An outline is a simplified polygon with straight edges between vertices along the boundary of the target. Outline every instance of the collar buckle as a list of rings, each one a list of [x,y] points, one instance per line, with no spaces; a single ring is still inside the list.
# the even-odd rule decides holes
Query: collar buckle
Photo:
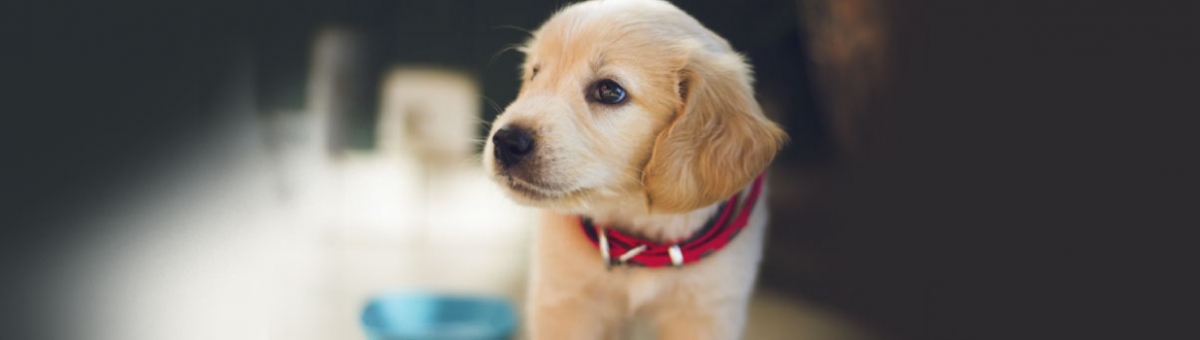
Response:
[[[606,229],[601,227],[602,228],[597,228],[597,232],[600,254],[607,270],[611,270],[614,263],[606,233]],[[627,251],[618,257],[616,263],[618,265],[626,265],[629,260],[646,250],[647,246],[644,244]]]

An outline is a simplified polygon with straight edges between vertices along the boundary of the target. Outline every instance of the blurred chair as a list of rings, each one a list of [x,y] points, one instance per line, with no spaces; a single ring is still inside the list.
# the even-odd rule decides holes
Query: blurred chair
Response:
[[[382,103],[377,127],[379,152],[389,155],[407,154],[415,156],[424,162],[439,163],[453,163],[470,159],[474,150],[474,133],[480,111],[480,90],[475,78],[461,72],[447,69],[412,67],[397,67],[386,74],[382,90]]]

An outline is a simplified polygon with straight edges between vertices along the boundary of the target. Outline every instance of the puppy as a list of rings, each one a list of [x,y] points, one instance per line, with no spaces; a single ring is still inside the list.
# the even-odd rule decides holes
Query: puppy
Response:
[[[622,337],[622,325],[633,318],[645,318],[655,326],[661,339],[739,339],[761,256],[767,214],[761,177],[787,137],[782,130],[765,117],[753,96],[751,69],[726,41],[671,4],[655,0],[597,0],[570,5],[552,16],[524,46],[523,84],[517,97],[494,122],[484,152],[484,166],[496,182],[518,203],[544,209],[535,236],[527,325],[532,339],[596,339]]]

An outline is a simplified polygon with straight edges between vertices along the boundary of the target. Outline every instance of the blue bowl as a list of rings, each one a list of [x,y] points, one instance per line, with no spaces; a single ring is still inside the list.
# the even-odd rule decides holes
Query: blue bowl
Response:
[[[384,294],[374,297],[362,311],[361,321],[368,338],[374,340],[493,340],[510,339],[515,329],[516,318],[511,304],[503,298],[482,296],[443,294],[422,292]]]

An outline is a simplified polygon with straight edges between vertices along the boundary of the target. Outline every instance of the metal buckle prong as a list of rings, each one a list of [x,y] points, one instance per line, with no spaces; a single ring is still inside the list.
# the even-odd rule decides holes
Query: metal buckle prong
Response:
[[[628,251],[622,255],[618,259],[621,265],[625,265],[628,260],[634,257],[647,249],[647,245],[643,244]]]
[[[610,255],[609,246],[606,234],[606,229],[601,227],[597,227],[598,240],[601,256],[604,262],[605,266],[607,270],[611,270],[612,264]]]

